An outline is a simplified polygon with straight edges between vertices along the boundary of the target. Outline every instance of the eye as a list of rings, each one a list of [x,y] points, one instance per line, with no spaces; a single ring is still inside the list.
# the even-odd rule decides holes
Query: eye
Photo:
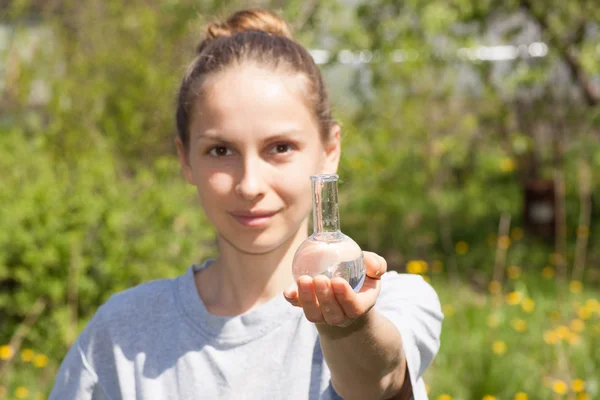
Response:
[[[231,155],[231,153],[230,149],[224,146],[216,146],[212,148],[211,148],[208,153],[210,156],[217,157],[222,157]]]
[[[271,150],[271,153],[278,154],[285,154],[291,152],[293,149],[291,144],[287,143],[281,143],[274,145]]]

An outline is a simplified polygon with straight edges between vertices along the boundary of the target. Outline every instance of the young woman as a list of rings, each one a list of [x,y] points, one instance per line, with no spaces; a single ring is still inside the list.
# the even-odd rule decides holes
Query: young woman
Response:
[[[293,253],[308,236],[308,217],[312,207],[310,174],[336,173],[340,156],[340,128],[332,118],[322,77],[308,52],[292,39],[285,22],[268,11],[246,10],[235,13],[224,24],[211,24],[182,82],[177,104],[178,151],[182,172],[189,183],[196,186],[201,205],[218,234],[219,257],[191,267],[180,277],[149,282],[116,295],[101,307],[65,357],[50,399],[322,399],[427,399],[422,375],[438,351],[442,317],[436,292],[420,277],[387,272],[385,259],[373,253],[364,252],[367,276],[360,293],[355,293],[344,279],[302,276],[295,283],[291,271]]]

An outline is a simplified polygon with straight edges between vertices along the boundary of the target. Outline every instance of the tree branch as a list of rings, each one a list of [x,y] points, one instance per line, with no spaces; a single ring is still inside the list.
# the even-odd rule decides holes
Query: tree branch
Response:
[[[533,6],[531,0],[520,0],[520,5],[533,19],[540,27],[541,31],[548,39],[550,45],[557,49],[560,55],[565,62],[572,78],[578,85],[582,91],[585,100],[588,106],[595,106],[600,104],[600,95],[599,91],[585,71],[572,45],[573,41],[570,43],[563,43],[560,39],[557,33],[552,30],[545,15],[536,11]]]

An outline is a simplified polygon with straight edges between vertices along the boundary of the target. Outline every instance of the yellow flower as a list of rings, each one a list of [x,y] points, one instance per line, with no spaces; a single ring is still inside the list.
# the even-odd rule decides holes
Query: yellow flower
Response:
[[[568,327],[564,325],[560,325],[562,326],[557,327],[556,332],[557,336],[561,339],[567,339],[571,334],[571,333]]]
[[[412,260],[407,263],[407,272],[408,272],[412,274],[419,274],[427,272],[428,268],[428,263],[422,260]]]
[[[548,344],[555,344],[558,342],[559,338],[558,334],[555,331],[551,330],[546,330],[548,331],[544,332],[544,341]]]
[[[571,330],[575,332],[582,332],[585,328],[585,323],[580,319],[575,319],[571,321],[570,326]]]
[[[570,291],[575,294],[580,293],[582,290],[583,286],[581,282],[579,281],[571,281],[569,285]]]
[[[431,279],[427,276],[422,276],[423,280],[428,283],[431,283]]]
[[[494,353],[498,355],[502,355],[506,353],[507,349],[506,343],[503,341],[494,341],[492,345],[492,349]]]
[[[20,386],[16,388],[15,392],[15,396],[19,399],[24,399],[28,397],[29,395],[29,391],[26,387]]]
[[[550,266],[547,266],[542,269],[542,276],[543,278],[548,280],[553,278],[555,274],[554,269],[554,268]]]
[[[588,320],[591,318],[592,310],[586,306],[582,307],[580,307],[577,311],[578,317],[582,320]]]
[[[521,240],[524,236],[524,232],[522,228],[518,227],[514,227],[511,231],[510,236],[512,240],[517,241]]]
[[[576,399],[579,400],[590,400],[590,397],[588,393],[582,392],[583,393],[578,393]]]
[[[523,298],[523,297],[522,293],[518,292],[510,292],[506,297],[507,303],[511,305],[516,305],[520,304]]]
[[[511,325],[515,331],[522,333],[526,331],[527,329],[527,323],[525,320],[521,319],[514,319],[511,321]]]
[[[514,399],[515,400],[528,400],[528,397],[527,393],[523,392],[519,392],[515,394]]]
[[[496,400],[496,397],[491,395],[486,395],[481,399],[484,400]]]
[[[437,397],[437,400],[451,400],[453,399],[452,396],[451,396],[447,394],[442,394]]]
[[[516,164],[514,160],[514,159],[507,157],[500,159],[500,166],[499,164],[500,170],[504,173],[510,173],[510,172],[514,171]]]
[[[513,266],[508,267],[507,271],[509,278],[513,280],[518,279],[521,275],[521,269],[519,266],[511,265]]]
[[[524,312],[529,313],[533,312],[535,308],[535,303],[531,298],[528,298],[524,299],[521,305],[522,308]]]
[[[552,384],[552,389],[555,393],[560,394],[565,394],[567,391],[568,387],[566,383],[564,381],[560,380],[554,380]]]
[[[48,364],[48,360],[49,361],[47,356],[43,354],[40,354],[36,355],[33,362],[34,366],[38,368],[42,368],[46,366]]]
[[[502,236],[498,238],[497,244],[499,248],[504,249],[508,249],[510,246],[511,241],[509,237],[507,236]]]
[[[460,241],[456,243],[455,248],[456,253],[460,255],[463,255],[467,253],[469,249],[469,246],[467,242],[463,241]]]
[[[446,304],[442,306],[442,311],[444,315],[444,316],[449,317],[453,315],[454,315],[455,311],[453,305],[451,304]]]
[[[431,267],[432,273],[441,273],[443,270],[443,264],[442,262],[438,260],[434,260],[431,264]]]
[[[22,361],[27,362],[31,362],[33,359],[35,355],[34,351],[31,349],[23,349],[25,350],[21,351],[21,357]]]
[[[1,346],[0,347],[0,359],[3,360],[7,360],[13,357],[14,351],[10,345],[3,345]]]
[[[498,294],[501,290],[501,286],[500,282],[494,280],[490,282],[488,286],[488,289],[491,294]]]
[[[571,382],[571,390],[576,393],[579,393],[584,391],[585,387],[585,381],[584,381],[581,379],[576,379]]]

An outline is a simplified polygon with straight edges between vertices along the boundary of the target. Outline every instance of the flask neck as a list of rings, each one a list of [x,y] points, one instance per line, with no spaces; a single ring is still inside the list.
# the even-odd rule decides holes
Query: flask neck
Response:
[[[338,201],[337,175],[316,175],[311,177],[312,181],[313,207],[313,230],[315,234],[325,232],[340,232],[340,223]]]

